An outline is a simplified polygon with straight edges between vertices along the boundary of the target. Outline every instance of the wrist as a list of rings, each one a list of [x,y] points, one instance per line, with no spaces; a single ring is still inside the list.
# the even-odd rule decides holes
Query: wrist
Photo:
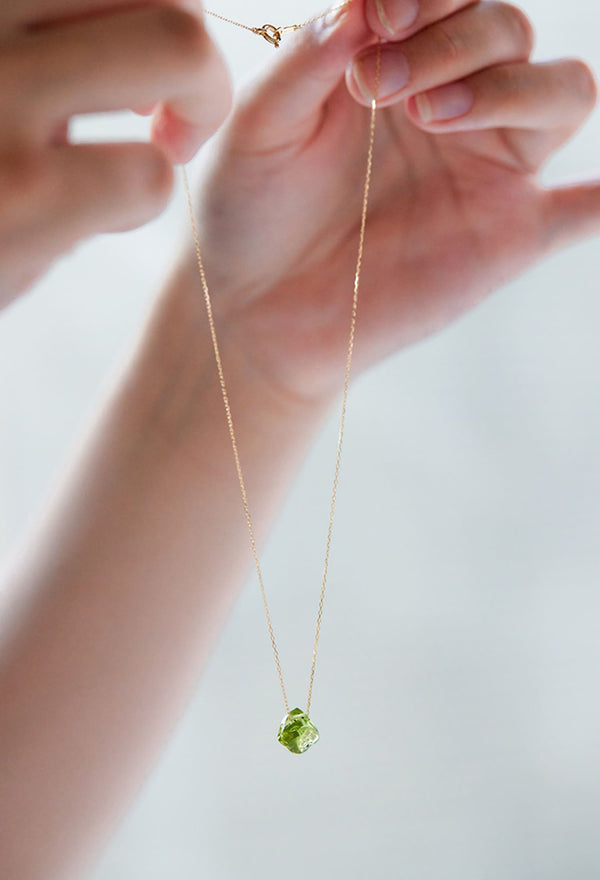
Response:
[[[347,339],[343,339],[344,348],[338,357],[319,357],[313,344],[318,329],[319,315],[315,315],[315,325],[308,328],[295,320],[293,311],[286,307],[285,300],[292,283],[277,286],[273,290],[251,287],[232,289],[227,275],[214,279],[215,271],[209,259],[206,263],[211,304],[217,340],[228,385],[234,378],[260,394],[263,404],[290,418],[322,417],[335,402],[342,384]],[[209,359],[216,372],[215,358],[203,288],[195,253],[190,249],[186,253],[166,287],[161,308],[169,312],[162,332],[178,332],[175,328],[196,326],[191,338],[196,358]]]
[[[135,371],[137,377],[142,370],[147,386],[152,389],[150,406],[165,432],[171,433],[184,424],[191,428],[205,423],[207,400],[222,410],[223,405],[214,350],[197,266],[186,259],[170,278],[154,309],[144,336]],[[213,309],[216,333],[226,385],[231,400],[234,422],[241,418],[252,421],[254,414],[259,424],[271,426],[284,436],[287,432],[310,439],[328,413],[332,401],[330,396],[298,393],[263,369],[251,349],[251,334],[247,333],[243,312],[222,304],[233,302],[235,298],[214,296]]]

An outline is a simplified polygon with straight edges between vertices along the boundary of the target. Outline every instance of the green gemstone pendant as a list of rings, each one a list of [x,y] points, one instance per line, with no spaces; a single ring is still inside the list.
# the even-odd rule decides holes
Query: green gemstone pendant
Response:
[[[297,754],[303,753],[319,740],[319,733],[316,727],[310,720],[307,714],[297,707],[291,711],[281,722],[278,733],[278,741],[283,745],[291,752]]]

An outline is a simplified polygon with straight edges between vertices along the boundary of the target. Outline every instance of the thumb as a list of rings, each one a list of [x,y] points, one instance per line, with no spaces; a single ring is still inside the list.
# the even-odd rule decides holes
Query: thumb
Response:
[[[351,0],[340,7],[331,9],[325,16],[303,27],[292,35],[285,35],[276,56],[263,72],[247,86],[236,109],[234,128],[240,130],[246,147],[276,148],[313,131],[324,103],[344,78],[346,68],[357,52],[379,40],[367,24],[364,12],[364,0]]]
[[[550,241],[552,248],[556,249],[567,246],[587,237],[600,233],[600,179],[579,183],[575,185],[563,186],[548,191],[549,209],[547,214],[550,234]]]

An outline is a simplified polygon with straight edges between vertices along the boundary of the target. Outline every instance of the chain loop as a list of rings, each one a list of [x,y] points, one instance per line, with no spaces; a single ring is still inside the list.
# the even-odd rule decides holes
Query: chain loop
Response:
[[[278,48],[282,38],[282,30],[270,24],[266,24],[261,27],[252,29],[253,33],[261,36],[276,48]]]
[[[354,0],[343,0],[345,1],[331,7],[325,11],[299,24],[295,24],[283,26],[275,26],[270,24],[266,24],[261,27],[253,27],[207,9],[203,10],[206,14],[225,22],[246,30],[263,37],[268,42],[276,48],[278,48],[283,36],[289,32],[296,31],[325,17],[331,13],[348,7]]]
[[[381,69],[381,43],[380,39],[377,52],[375,91],[371,104],[368,147],[353,295],[342,404],[325,554],[306,709],[306,715],[310,713],[328,573],[339,480],[352,363],[356,333],[359,293],[363,262],[367,218],[373,166],[377,106]],[[269,634],[287,716],[290,710],[259,559],[254,527],[247,495],[237,440],[217,337],[211,299],[202,256],[199,233],[195,218],[189,182],[185,165],[182,172],[196,255],[218,374],[220,387],[250,541],[251,549],[262,597]],[[273,26],[266,25],[261,29],[249,29],[257,33]],[[261,33],[271,43],[273,35],[269,31],[269,36]],[[282,29],[274,28],[280,38]]]

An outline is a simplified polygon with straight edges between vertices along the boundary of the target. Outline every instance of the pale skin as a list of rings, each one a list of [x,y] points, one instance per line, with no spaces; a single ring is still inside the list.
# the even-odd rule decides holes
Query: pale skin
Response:
[[[164,209],[173,187],[173,163],[187,161],[225,118],[231,104],[230,82],[221,53],[207,35],[195,0],[184,0],[162,5],[111,0],[7,0],[0,9],[0,256],[0,308],[26,289],[60,256],[89,235],[135,228]],[[152,143],[70,145],[67,128],[72,114],[117,110],[154,108]]]
[[[600,186],[595,182],[548,192],[535,181],[541,163],[580,127],[597,99],[593,75],[581,60],[531,65],[532,29],[523,13],[508,4],[426,0],[410,10],[408,0],[385,0],[356,0],[347,11],[304,30],[276,52],[268,69],[240,95],[232,114],[208,149],[197,212],[247,486],[259,539],[264,537],[312,439],[341,386],[356,245],[376,40],[384,38],[378,131],[355,365],[358,371],[442,326],[553,249],[600,230]],[[58,495],[15,557],[8,579],[0,642],[0,873],[15,880],[77,877],[128,806],[177,720],[250,566],[251,557],[192,252],[183,254],[122,377],[98,418]],[[95,100],[82,101],[69,66],[37,116],[53,122],[44,137],[25,132],[28,113],[6,109],[1,138],[16,130],[20,137],[0,150],[10,160],[22,138],[32,144],[22,177],[5,165],[12,196],[1,216],[0,259],[5,302],[83,235],[138,224],[161,209],[169,190],[173,162],[185,160],[222,120],[230,99],[226,74],[195,13],[169,10],[166,25],[161,9],[141,7],[126,14],[158,17],[154,49],[164,65],[159,76],[147,62],[148,46],[134,52],[123,35],[113,56],[114,71],[89,85]],[[93,149],[79,161],[66,142],[66,117],[98,107],[156,109],[153,144]],[[461,116],[441,122],[422,120],[441,107],[441,88],[450,85],[454,111],[463,100]],[[35,218],[32,183],[41,176],[54,200]],[[185,65],[178,51],[162,50],[189,28],[194,33]],[[85,11],[83,0],[60,0],[56,16]],[[101,15],[108,29],[123,25],[113,2]],[[80,183],[76,200],[63,182],[71,172],[71,155]],[[114,184],[97,193],[92,180],[99,165]],[[17,28],[15,7],[3,12],[5,36]],[[118,189],[138,161],[148,174],[136,172],[125,194]],[[23,262],[28,250],[44,256],[34,267]],[[202,85],[188,93],[189,65]],[[62,223],[46,229],[59,204]],[[35,19],[36,1],[18,6]],[[274,720],[280,707],[274,681]]]

